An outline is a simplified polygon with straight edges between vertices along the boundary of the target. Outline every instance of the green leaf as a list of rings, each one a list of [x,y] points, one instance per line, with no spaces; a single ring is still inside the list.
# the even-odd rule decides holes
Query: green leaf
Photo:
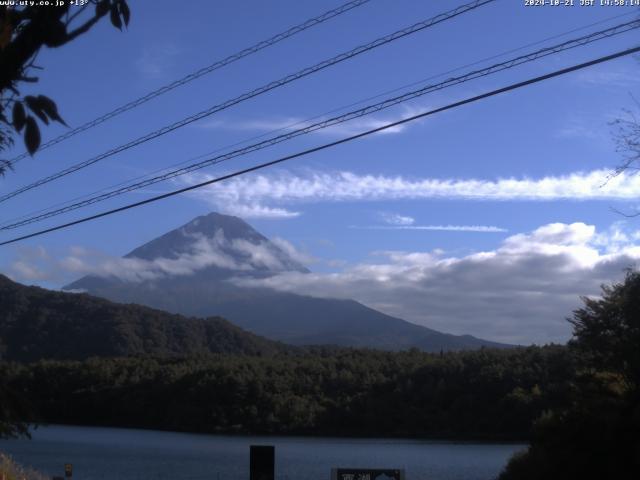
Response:
[[[30,96],[26,96],[24,100],[27,105],[32,112],[38,116],[42,122],[48,125],[49,124],[49,120],[46,115],[38,101],[37,97]]]
[[[36,121],[34,117],[28,116],[25,123],[26,125],[24,137],[25,144],[30,155],[34,156],[33,155],[38,149],[40,145],[41,139],[39,128]]]
[[[20,132],[24,126],[26,118],[25,110],[21,102],[15,101],[13,108],[13,125],[17,132]]]
[[[111,23],[117,28],[121,30],[122,30],[122,21],[119,15],[117,4],[113,4],[111,7],[110,11],[110,15]]]

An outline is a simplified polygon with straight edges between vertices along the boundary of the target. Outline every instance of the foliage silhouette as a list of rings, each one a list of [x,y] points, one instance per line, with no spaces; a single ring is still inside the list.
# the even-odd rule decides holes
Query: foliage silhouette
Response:
[[[521,479],[602,478],[635,479],[640,477],[640,272],[629,270],[623,283],[603,287],[601,299],[583,298],[585,306],[575,311],[570,321],[574,329],[574,336],[569,346],[577,367],[567,405],[550,410],[536,422],[532,441],[528,451],[512,459],[501,476],[501,480]]]
[[[106,15],[110,15],[111,23],[120,30],[130,22],[130,11],[126,0],[89,0],[82,6],[72,7],[70,2],[61,2],[61,5],[30,5],[0,6],[0,152],[13,145],[13,135],[22,134],[27,151],[32,155],[39,149],[41,138],[40,130],[36,118],[46,125],[53,121],[66,125],[60,114],[54,101],[43,95],[29,95],[22,97],[19,89],[21,84],[38,82],[38,78],[31,75],[32,69],[40,69],[34,63],[39,52],[43,47],[58,48],[74,40],[88,31]],[[12,165],[6,160],[0,160],[0,175]],[[90,12],[91,6],[95,6],[94,11]]]

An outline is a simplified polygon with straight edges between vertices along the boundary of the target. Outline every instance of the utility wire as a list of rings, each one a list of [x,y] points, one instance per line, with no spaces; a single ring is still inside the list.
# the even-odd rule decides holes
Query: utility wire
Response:
[[[238,141],[182,161],[117,183],[55,204],[49,207],[36,210],[8,219],[0,223],[0,230],[6,225],[47,211],[52,208],[69,205],[74,202],[94,196],[99,194],[149,177],[209,156],[222,151],[260,139],[279,132],[290,130],[297,126],[310,124],[313,120],[323,118],[329,115],[366,102],[372,100],[389,95],[426,82],[438,78],[511,54],[580,31],[620,18],[634,14],[636,12],[627,12],[616,15],[539,40],[469,63],[429,77],[382,92],[305,119]]]
[[[504,56],[566,36],[570,34],[612,21],[626,16],[635,15],[635,12],[632,11],[615,15],[538,40],[502,52],[422,79],[390,89],[310,117],[244,139],[189,158],[181,161],[102,188],[96,191],[86,193],[64,201],[58,202],[49,207],[31,211],[0,222],[0,229],[6,225],[47,211],[53,208],[65,206],[77,201],[88,198],[131,183],[169,170],[226,150],[235,147],[260,139],[279,132],[290,130],[299,125],[306,125],[313,121],[326,116],[369,101],[439,78]]]
[[[426,86],[332,118],[326,119],[230,152],[212,157],[205,160],[121,187],[66,206],[0,226],[0,230],[10,230],[69,212],[87,206],[182,175],[272,146],[315,131],[330,127],[383,110],[430,93],[493,74],[567,50],[582,46],[636,29],[640,27],[640,20],[635,20],[609,28],[507,60],[457,77],[453,77],[439,83]]]
[[[6,194],[0,197],[0,203],[32,189],[73,173],[114,155],[149,141],[247,100],[349,59],[399,39],[415,33],[497,0],[476,0],[456,8],[377,39],[367,44],[359,46],[347,52],[343,53],[270,83],[185,118],[179,121],[147,134],[132,141],[109,150],[97,156],[71,166],[63,170]]]
[[[59,136],[41,145],[39,151],[46,149],[105,122],[123,113],[139,106],[153,99],[212,72],[278,43],[284,40],[369,2],[371,0],[353,0],[306,21],[289,29],[222,59],[148,93],[113,110],[66,132]],[[11,166],[30,155],[25,152],[7,161]]]
[[[640,47],[634,47],[602,57],[513,84],[431,110],[354,135],[293,154],[260,164],[225,175],[137,202],[89,216],[5,241],[0,243],[0,247],[6,245],[66,228],[158,201],[183,193],[207,186],[304,156],[380,132],[395,127],[429,116],[482,100],[491,97],[576,71],[635,53],[640,52]]]

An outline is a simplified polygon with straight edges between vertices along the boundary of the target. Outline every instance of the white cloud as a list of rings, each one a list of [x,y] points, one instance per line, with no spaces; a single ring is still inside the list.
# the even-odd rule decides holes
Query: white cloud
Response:
[[[264,286],[279,290],[323,297],[352,298],[396,316],[443,331],[462,334],[468,333],[493,340],[516,343],[564,342],[570,337],[570,326],[565,320],[572,310],[580,306],[579,296],[600,294],[600,285],[621,278],[624,270],[640,260],[640,247],[634,243],[640,232],[623,232],[620,225],[614,225],[608,232],[596,232],[595,227],[581,223],[567,224],[556,223],[543,226],[529,233],[510,236],[495,250],[478,252],[463,256],[446,256],[443,251],[419,252],[377,252],[378,260],[349,266],[336,273],[318,274],[283,273],[263,280],[235,280],[241,285]]]
[[[170,43],[166,43],[161,45],[156,45],[145,47],[136,62],[136,66],[140,72],[149,77],[156,78],[162,76],[175,65],[176,60],[181,52],[179,48],[174,44]]]
[[[220,212],[241,217],[246,219],[255,218],[285,219],[298,217],[302,213],[294,211],[291,211],[284,208],[270,207],[257,204],[245,204],[240,203],[236,204],[232,204],[218,205]]]
[[[411,225],[415,223],[415,219],[413,217],[392,213],[381,212],[380,215],[381,219],[386,223],[390,225],[399,226],[406,226]]]
[[[395,122],[415,115],[423,111],[429,110],[429,107],[420,107],[409,104],[402,104],[382,114],[372,114],[316,130],[312,133],[334,136],[345,136],[357,134],[365,131],[381,127],[389,123]],[[201,124],[200,128],[240,131],[277,132],[281,131],[290,132],[304,128],[338,115],[337,114],[330,117],[321,117],[308,120],[297,117],[275,117],[252,119],[239,121],[227,120],[214,120]],[[409,124],[402,124],[380,131],[379,134],[398,134],[409,128]],[[414,125],[422,121],[417,120]]]
[[[258,216],[286,218],[298,216],[301,212],[285,210],[281,205],[290,204],[327,202],[400,200],[407,199],[453,199],[507,201],[519,200],[536,201],[571,200],[638,200],[640,193],[640,175],[621,174],[611,178],[611,170],[596,170],[589,172],[578,172],[566,175],[534,178],[467,179],[416,178],[367,174],[358,174],[346,171],[326,173],[310,172],[298,175],[287,173],[273,175],[250,175],[238,177],[192,193],[197,197],[224,211],[240,211],[244,209]],[[197,174],[184,179],[190,183],[214,178],[206,174]]]
[[[40,267],[39,263],[48,262],[50,258],[46,250],[42,247],[28,247],[22,246],[17,249],[17,257],[9,266],[7,274],[14,280],[39,281],[46,281],[50,279],[50,274],[47,270]]]
[[[36,281],[49,280],[50,278],[48,272],[40,269],[34,265],[21,260],[17,260],[11,263],[10,269],[11,271],[9,275],[13,280],[20,279],[30,281]]]
[[[115,257],[81,247],[72,247],[63,255],[49,255],[42,247],[21,252],[17,260],[10,264],[8,272],[13,279],[20,281],[56,280],[62,283],[83,275],[116,278],[126,282],[139,282],[150,281],[173,275],[182,276],[191,275],[202,269],[214,267],[236,271],[249,271],[259,269],[267,269],[271,271],[282,271],[292,267],[290,260],[301,263],[311,258],[300,252],[291,244],[282,240],[255,243],[242,239],[227,239],[220,229],[211,239],[200,235],[186,234],[193,240],[187,250],[171,257],[162,257],[151,260]]]
[[[585,70],[579,73],[576,78],[578,82],[585,84],[602,87],[615,88],[620,88],[637,86],[640,82],[640,76],[635,65],[631,68],[625,67],[614,69],[608,66]]]
[[[222,232],[218,231],[211,239],[200,235],[193,237],[193,242],[189,251],[182,253],[174,258],[161,257],[153,260],[147,260],[136,258],[117,258],[79,248],[72,249],[69,254],[61,258],[52,268],[58,268],[66,272],[78,275],[92,275],[116,278],[129,282],[139,282],[152,280],[171,275],[190,275],[198,270],[212,266],[226,269],[241,270],[248,270],[257,265],[253,261],[239,264],[235,258],[226,251],[230,247],[242,252],[243,246],[236,248],[227,241]]]
[[[286,270],[286,266],[284,265],[282,256],[278,255],[278,251],[271,244],[266,242],[262,243],[256,243],[243,239],[233,239],[230,243],[231,250],[233,251],[234,255],[239,254],[243,256],[245,260],[242,264],[236,265],[249,270],[257,268],[265,268],[271,271]]]
[[[389,251],[373,252],[370,261],[354,264],[334,262],[334,273],[302,273],[287,271],[279,252],[284,252],[295,261],[306,263],[314,260],[283,239],[274,239],[275,248],[268,244],[228,240],[220,233],[209,239],[193,235],[193,244],[189,250],[172,258],[162,258],[151,261],[128,258],[114,258],[80,247],[72,247],[65,255],[55,255],[42,249],[21,249],[9,272],[13,279],[35,281],[60,279],[87,274],[115,277],[135,282],[157,279],[167,275],[189,275],[202,268],[213,265],[247,272],[266,267],[281,272],[262,280],[234,279],[240,285],[267,287],[277,290],[322,297],[351,298],[395,316],[446,332],[468,334],[503,342],[528,344],[567,341],[571,328],[565,319],[580,304],[579,297],[599,295],[599,286],[622,278],[623,270],[640,262],[640,230],[629,230],[620,221],[604,232],[584,223],[544,225],[530,232],[512,235],[503,240],[495,249],[462,255],[447,254],[444,250],[420,251]]]
[[[278,237],[275,237],[270,240],[277,247],[284,252],[285,252],[288,257],[301,264],[306,265],[319,261],[314,257],[297,249],[293,244],[282,238]]]
[[[503,233],[509,230],[500,227],[480,225],[373,225],[371,226],[351,226],[350,228],[358,229],[377,230],[395,230],[430,231],[465,232],[488,233]]]
[[[576,138],[592,140],[602,142],[610,141],[610,133],[607,127],[598,122],[590,122],[584,118],[577,119],[573,118],[565,122],[561,128],[555,132],[555,137],[572,140]]]

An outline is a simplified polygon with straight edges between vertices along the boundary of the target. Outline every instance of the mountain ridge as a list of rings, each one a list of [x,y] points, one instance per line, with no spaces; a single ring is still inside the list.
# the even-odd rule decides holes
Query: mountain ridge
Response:
[[[195,269],[188,276],[163,273],[149,281],[133,283],[105,277],[86,276],[64,287],[66,289],[82,289],[98,296],[125,303],[139,303],[170,312],[200,317],[218,314],[239,326],[256,334],[295,345],[320,344],[400,350],[414,347],[429,351],[470,349],[484,346],[501,348],[507,345],[484,340],[468,335],[447,334],[388,315],[351,300],[321,298],[260,288],[239,287],[227,280],[240,276],[259,278],[286,271],[309,272],[306,268],[240,218],[211,212],[144,244],[125,255],[125,259],[162,263],[166,258],[178,262],[183,258],[196,255],[193,245],[200,241],[203,261],[212,263]],[[214,259],[214,253],[202,245],[207,242],[214,247],[215,253],[225,257]],[[239,268],[226,268],[232,264]]]
[[[291,348],[248,332],[220,317],[196,318],[173,314],[148,307],[132,304],[120,304],[90,295],[47,290],[43,288],[18,284],[0,273],[0,359],[26,362],[44,359],[81,360],[91,357],[110,357],[148,355],[157,356],[182,356],[200,354],[224,353],[269,356],[286,351]]]

